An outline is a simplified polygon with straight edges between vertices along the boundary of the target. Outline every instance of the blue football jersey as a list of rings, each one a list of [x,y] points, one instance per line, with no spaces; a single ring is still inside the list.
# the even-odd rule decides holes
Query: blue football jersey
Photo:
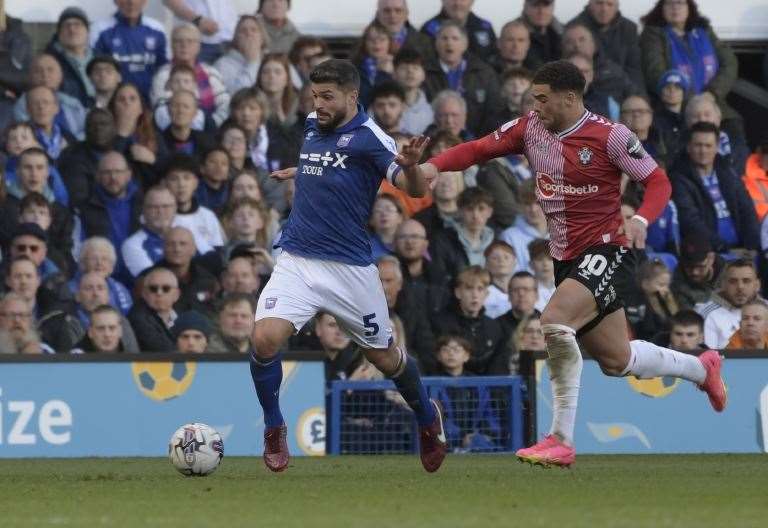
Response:
[[[304,131],[304,140],[297,169],[294,202],[278,245],[288,252],[304,257],[335,261],[353,265],[366,266],[372,263],[371,248],[366,229],[381,180],[387,178],[392,184],[401,167],[394,161],[397,154],[395,142],[358,105],[358,112],[351,121],[329,133],[323,133],[317,126],[316,114],[312,113],[307,118]]]

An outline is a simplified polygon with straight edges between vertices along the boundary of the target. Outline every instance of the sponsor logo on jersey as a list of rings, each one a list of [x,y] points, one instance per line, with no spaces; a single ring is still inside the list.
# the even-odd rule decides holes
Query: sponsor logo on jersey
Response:
[[[537,192],[541,198],[548,199],[554,198],[556,195],[571,196],[578,196],[592,194],[599,192],[599,186],[594,184],[583,185],[578,187],[570,184],[555,183],[551,176],[542,172],[536,172],[536,186]]]
[[[486,47],[490,45],[490,36],[487,31],[478,31],[474,33],[476,41],[481,47]]]
[[[355,134],[343,134],[338,140],[336,144],[337,147],[342,148],[347,146],[350,142],[354,135]]]
[[[628,154],[633,158],[638,159],[642,159],[647,156],[646,152],[643,147],[641,142],[636,135],[632,134],[632,136],[627,140],[626,149]]]
[[[300,160],[306,160],[312,163],[322,163],[322,167],[327,167],[331,162],[333,167],[346,169],[345,161],[347,160],[349,156],[333,152],[327,151],[324,153],[300,153]]]
[[[145,39],[145,47],[149,50],[154,50],[157,44],[156,39],[155,37],[151,36],[150,36]]]
[[[578,156],[580,161],[582,165],[586,166],[592,161],[593,153],[588,147],[584,146],[578,152]]]

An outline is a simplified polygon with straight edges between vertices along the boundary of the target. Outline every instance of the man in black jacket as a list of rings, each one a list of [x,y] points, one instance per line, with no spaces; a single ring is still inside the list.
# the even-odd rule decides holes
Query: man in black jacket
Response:
[[[589,0],[583,11],[567,24],[571,25],[577,23],[582,24],[590,30],[598,42],[601,52],[618,64],[622,71],[626,73],[636,86],[644,87],[644,80],[641,68],[640,50],[637,25],[622,15],[619,10],[619,0]]]
[[[447,0],[442,0],[442,9],[437,15],[426,22],[422,27],[421,31],[434,39],[446,21],[454,22],[463,28],[469,39],[469,49],[472,54],[483,60],[487,59],[495,52],[496,44],[496,37],[491,22],[475,15],[471,10],[474,0],[459,2]]]
[[[129,320],[137,338],[141,352],[173,352],[175,348],[175,341],[171,332],[172,327],[177,315],[173,304],[178,300],[180,293],[177,278],[171,270],[156,265],[143,274],[141,287],[141,298],[137,300],[128,315]]]
[[[28,82],[28,72],[33,53],[33,48],[29,36],[24,32],[21,20],[12,17],[5,13],[5,29],[0,32],[0,49],[4,51],[0,55],[0,129],[5,130],[6,126],[13,121],[13,108],[16,98],[22,94],[27,88]]]
[[[483,375],[509,375],[509,362],[510,352],[507,346],[507,335],[499,322],[486,316],[483,307],[490,283],[489,272],[479,266],[470,266],[459,274],[454,293],[458,301],[452,308],[435,316],[432,321],[434,333],[438,336],[453,335],[461,335],[472,343],[472,356],[465,366],[473,372]]]
[[[60,13],[57,25],[56,32],[46,48],[46,52],[52,55],[61,66],[63,78],[60,91],[78,99],[85,109],[93,104],[94,88],[86,72],[86,67],[93,56],[93,52],[89,44],[89,21],[85,12],[78,7],[68,7]]]
[[[679,159],[670,170],[674,201],[677,206],[681,232],[683,238],[696,231],[707,232],[715,252],[723,252],[738,248],[757,250],[760,246],[759,227],[753,203],[740,178],[734,171],[731,165],[717,154],[719,131],[714,124],[701,122],[691,126],[686,156]]]
[[[551,61],[557,60],[562,56],[561,45],[562,24],[554,17],[554,0],[525,0],[522,15],[517,19],[526,24],[530,32],[531,45],[528,54],[529,59],[540,64]]]
[[[409,10],[406,0],[378,0],[375,20],[387,29],[392,36],[397,51],[407,48],[415,50],[424,58],[432,57],[434,53],[432,42],[428,36],[418,30],[408,22]]]

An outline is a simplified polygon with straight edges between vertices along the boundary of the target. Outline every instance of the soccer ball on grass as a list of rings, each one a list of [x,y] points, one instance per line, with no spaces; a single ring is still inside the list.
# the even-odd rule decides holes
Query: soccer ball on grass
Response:
[[[214,472],[220,464],[224,454],[222,438],[219,433],[209,426],[201,423],[190,423],[179,428],[172,436],[169,442],[169,459],[173,466],[181,473],[186,476],[205,476]]]

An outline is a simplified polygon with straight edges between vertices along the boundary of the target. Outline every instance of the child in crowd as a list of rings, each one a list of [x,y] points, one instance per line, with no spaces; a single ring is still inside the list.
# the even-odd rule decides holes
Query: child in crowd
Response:
[[[494,442],[494,438],[499,439],[501,428],[487,388],[481,387],[439,387],[436,392],[437,398],[441,401],[445,414],[445,430],[450,448],[455,451],[492,451],[499,448]],[[436,358],[439,366],[438,375],[453,377],[474,376],[465,367],[472,354],[472,346],[469,341],[457,335],[444,335],[436,341]]]
[[[501,77],[501,91],[506,107],[500,117],[502,121],[508,121],[516,118],[521,115],[521,107],[523,95],[532,85],[533,74],[528,70],[524,68],[511,68],[503,73]]]
[[[190,156],[180,154],[173,157],[169,163],[164,176],[163,182],[177,201],[177,212],[174,223],[175,227],[185,227],[191,231],[195,239],[198,253],[202,255],[217,246],[222,246],[224,242],[223,230],[215,214],[209,208],[199,205],[194,196],[199,184],[196,161]]]
[[[514,249],[504,241],[494,241],[485,251],[486,262],[485,266],[491,277],[488,297],[485,302],[485,314],[489,317],[495,319],[511,309],[508,293],[509,282],[516,269],[517,261]]]
[[[532,270],[537,283],[539,297],[535,308],[541,312],[543,312],[549,300],[554,293],[555,287],[554,265],[549,250],[549,241],[542,239],[535,239],[528,246],[528,250]]]
[[[161,98],[157,102],[154,113],[157,126],[160,130],[166,129],[171,123],[169,108],[170,95],[179,91],[187,91],[193,94],[199,99],[199,92],[194,69],[186,64],[177,64],[172,69],[166,85],[166,94]],[[210,116],[206,115],[202,109],[198,107],[191,128],[200,131],[213,132],[215,129],[215,123]]]
[[[416,51],[410,48],[404,48],[397,53],[394,59],[394,79],[405,89],[405,99],[406,107],[400,122],[400,130],[405,133],[417,135],[421,134],[434,122],[434,112],[426,97],[425,93],[421,88],[426,76],[421,55]]]

